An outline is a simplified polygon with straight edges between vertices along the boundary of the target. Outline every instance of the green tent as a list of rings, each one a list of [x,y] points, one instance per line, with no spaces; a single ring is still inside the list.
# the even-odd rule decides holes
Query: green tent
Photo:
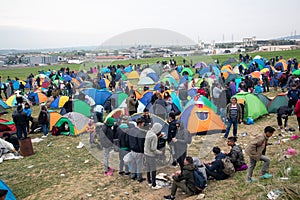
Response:
[[[123,81],[127,81],[127,76],[125,74],[121,73],[121,77]]]
[[[271,100],[267,106],[268,112],[271,113],[277,113],[277,109],[281,106],[288,106],[288,98],[286,94],[285,93],[282,93],[278,94],[272,101]]]
[[[259,93],[258,94],[254,94],[264,103],[265,106],[267,107],[267,106],[271,100],[271,99],[264,95],[265,94]]]
[[[86,116],[86,117],[90,117],[91,115],[91,108],[86,102],[76,99],[74,99],[73,102],[74,103],[74,107],[73,111],[79,113],[80,113]]]
[[[194,72],[189,68],[184,68],[181,72],[180,74],[183,75],[184,72],[185,74],[185,72],[189,74],[187,75],[192,77],[194,74]]]
[[[76,131],[75,128],[71,121],[68,118],[62,117],[56,122],[55,126],[57,127],[61,127],[64,123],[68,123],[68,124],[70,131],[71,132],[62,132],[59,134],[66,135],[75,135],[77,133],[77,129]]]
[[[296,76],[300,76],[300,69],[296,70],[293,72],[291,73]]]
[[[268,113],[266,106],[264,104],[258,97],[251,93],[247,92],[239,92],[241,93],[237,93],[234,97],[236,97],[238,100],[239,103],[239,99],[243,99],[245,103],[244,114],[244,119],[246,122],[248,117],[254,119],[256,119]]]

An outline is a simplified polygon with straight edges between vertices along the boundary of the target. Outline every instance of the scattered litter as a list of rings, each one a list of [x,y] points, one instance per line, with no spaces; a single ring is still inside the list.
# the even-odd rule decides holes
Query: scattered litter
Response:
[[[34,165],[31,165],[27,167],[29,169],[34,167]]]
[[[280,180],[289,180],[289,178],[287,177],[281,177]]]
[[[205,194],[201,193],[203,194],[199,194],[196,199],[204,199],[205,198]]]
[[[283,141],[281,142],[286,142],[290,140],[286,138],[281,140]]]
[[[298,135],[294,135],[293,136],[292,135],[290,139],[292,140],[295,140],[299,138],[299,136]]]
[[[81,173],[81,171],[78,171],[78,173]]]
[[[103,188],[104,191],[108,189],[107,188]]]
[[[246,137],[247,136],[247,132],[245,132],[241,133],[242,138],[243,137]]]
[[[46,146],[50,147],[52,144],[52,142],[51,142]]]
[[[85,164],[89,162],[89,160],[85,160],[84,163]]]
[[[78,146],[76,148],[80,149],[80,148],[84,147],[84,144],[81,142],[79,142]]]
[[[116,196],[113,194],[111,194],[110,197],[113,198]]]
[[[34,143],[38,143],[44,140],[45,139],[39,138],[38,138],[31,139],[31,142]]]
[[[92,194],[88,193],[85,195],[88,197],[92,197]]]
[[[289,147],[287,151],[283,152],[287,155],[288,155],[292,156],[296,154],[297,153],[296,150],[290,147]]]
[[[71,148],[69,147],[65,148],[68,150]]]
[[[129,193],[128,192],[124,192],[125,195],[129,195]]]
[[[67,154],[67,158],[70,158],[69,154],[68,156]]]
[[[65,177],[65,174],[60,174],[61,177]]]
[[[283,193],[277,189],[276,190],[270,191],[267,195],[268,199],[273,200],[279,199],[277,198]]]

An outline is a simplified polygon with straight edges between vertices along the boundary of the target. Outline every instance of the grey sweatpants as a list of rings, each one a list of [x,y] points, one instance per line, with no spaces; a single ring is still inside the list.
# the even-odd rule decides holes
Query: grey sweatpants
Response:
[[[103,150],[104,154],[104,160],[103,160],[105,172],[108,171],[109,165],[109,159],[110,151],[112,151],[112,147],[107,147],[109,148],[103,148],[104,152]]]
[[[260,160],[261,161],[265,162],[264,163],[261,170],[261,174],[264,175],[266,173],[267,173],[270,163],[270,159],[266,156],[265,155],[261,155]],[[248,172],[248,178],[251,178],[253,174],[254,169],[256,165],[257,161],[250,157],[250,166]]]

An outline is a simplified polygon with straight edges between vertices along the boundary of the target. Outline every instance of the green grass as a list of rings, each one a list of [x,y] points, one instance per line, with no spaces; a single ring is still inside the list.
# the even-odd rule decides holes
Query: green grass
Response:
[[[5,69],[1,69],[0,75],[5,78],[2,79],[5,80],[7,76],[10,76],[11,78],[18,77],[21,79],[26,80],[26,78],[30,73],[37,74],[39,70],[58,69],[62,67],[68,67],[72,70],[78,70],[82,69],[87,70],[91,67],[94,67],[98,65],[104,65],[104,66],[112,64],[128,65],[129,63],[134,64],[139,64],[143,65],[148,64],[150,65],[155,63],[158,61],[167,61],[172,58],[164,58],[158,57],[160,58],[134,59],[136,60],[121,60],[109,62],[90,63],[86,63],[84,68],[83,64],[78,65],[74,64],[67,64],[48,66],[34,67],[30,67]],[[194,65],[199,62],[202,61],[208,64],[214,62],[217,58],[221,64],[233,56],[238,61],[238,54],[227,54],[225,55],[215,55],[209,56],[205,55],[201,56],[179,57],[173,57],[179,65],[183,64],[183,60],[184,58],[188,64],[192,60]],[[253,57],[259,55],[267,59],[269,59],[276,56],[276,55],[280,56],[284,56],[286,60],[290,58],[300,58],[300,49],[296,50],[283,51],[271,52],[267,52],[249,53],[249,55]],[[236,65],[238,63],[232,63],[232,65]]]

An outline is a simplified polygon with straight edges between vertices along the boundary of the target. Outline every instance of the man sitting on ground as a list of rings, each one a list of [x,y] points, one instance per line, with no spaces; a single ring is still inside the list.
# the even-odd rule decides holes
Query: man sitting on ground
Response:
[[[183,170],[179,173],[173,174],[172,177],[174,181],[173,181],[171,189],[171,194],[163,197],[166,199],[170,199],[171,200],[175,199],[175,195],[177,190],[177,188],[181,188],[186,194],[191,195],[195,194],[196,190],[194,180],[194,169],[195,167],[193,163],[193,158],[189,156],[187,156],[184,161],[184,165]]]

